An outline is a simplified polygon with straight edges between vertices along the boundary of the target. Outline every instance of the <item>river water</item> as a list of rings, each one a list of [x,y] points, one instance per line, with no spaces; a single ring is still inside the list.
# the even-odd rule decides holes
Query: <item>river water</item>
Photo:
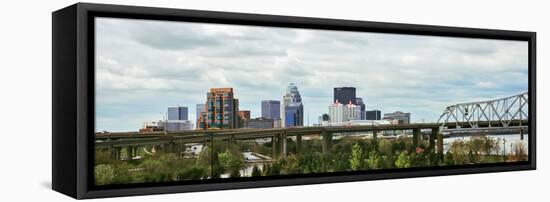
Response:
[[[490,135],[486,135],[486,136],[498,141],[500,145],[500,154],[504,153],[508,154],[512,154],[513,150],[513,145],[522,144],[525,146],[525,150],[528,151],[528,143],[529,139],[528,136],[530,136],[526,133],[524,134],[524,138],[525,139],[521,140],[521,135],[519,134],[512,134]],[[447,152],[448,149],[450,144],[451,143],[457,140],[460,140],[467,141],[471,139],[471,137],[453,137],[449,138],[445,138],[443,142],[444,142],[444,152]]]

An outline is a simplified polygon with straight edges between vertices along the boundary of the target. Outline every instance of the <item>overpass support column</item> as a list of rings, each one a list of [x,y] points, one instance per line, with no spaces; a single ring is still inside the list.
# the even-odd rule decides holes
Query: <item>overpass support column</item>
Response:
[[[432,131],[429,138],[429,148],[430,152],[434,152],[435,144],[435,140],[437,137],[438,132],[439,128],[433,128],[431,129]]]
[[[272,157],[273,159],[277,159],[277,158],[281,156],[279,155],[283,152],[280,151],[282,150],[281,145],[281,134],[278,134],[272,137]]]
[[[128,146],[126,149],[127,156],[127,160],[129,161],[133,159],[133,155],[134,149],[132,146]]]
[[[296,154],[301,154],[302,146],[302,135],[297,135],[296,138]]]
[[[375,141],[376,143],[377,139],[378,131],[377,130],[373,130],[373,136],[372,137],[373,141]]]
[[[274,154],[276,154],[276,150],[275,146],[276,148],[276,144],[275,142],[276,138],[274,135],[272,138],[271,136],[271,140],[272,150],[271,155],[272,159],[275,159],[276,155]]]
[[[111,150],[111,155],[112,159],[119,160],[120,160],[120,154],[121,148],[117,147],[113,147]]]
[[[414,129],[413,130],[413,143],[414,147],[417,147],[419,144],[419,139],[421,134],[419,133],[421,133],[420,128],[416,128]]]
[[[524,133],[523,129],[520,129],[520,139],[523,140],[524,140]]]
[[[437,139],[437,153],[440,154],[441,158],[443,155],[443,137],[438,128],[436,133]]]
[[[280,140],[281,156],[284,158],[286,158],[287,151],[285,150],[287,150],[286,146],[287,148],[286,139],[286,133],[282,133],[280,136]]]
[[[331,147],[332,139],[332,134],[325,131],[324,131],[320,134],[322,134],[322,150],[323,154],[327,154],[329,151]]]

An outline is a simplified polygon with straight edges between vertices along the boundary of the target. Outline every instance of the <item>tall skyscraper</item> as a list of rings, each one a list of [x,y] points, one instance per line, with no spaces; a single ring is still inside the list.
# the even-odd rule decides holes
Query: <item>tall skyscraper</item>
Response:
[[[360,120],[365,120],[366,118],[365,112],[366,110],[366,106],[362,98],[356,97],[356,105],[360,106],[361,110],[361,116]]]
[[[356,88],[354,87],[338,87],[334,88],[334,96],[333,103],[336,103],[337,100],[340,103],[346,104],[350,102],[350,100],[352,104],[357,105],[356,94]]]
[[[276,100],[262,100],[261,103],[261,117],[268,119],[279,119],[281,116],[280,111],[281,107],[280,105],[280,101]]]
[[[238,113],[239,109],[238,105],[238,99],[234,98],[233,88],[211,88],[207,94],[206,111],[201,113],[197,122],[197,128],[205,129],[214,128],[237,128],[239,122]]]
[[[168,110],[168,120],[188,120],[188,108],[186,107],[169,107]]]
[[[299,126],[303,126],[304,111],[301,96],[296,85],[294,83],[290,83],[287,87],[285,95],[284,94],[281,109],[281,120],[284,127]]]
[[[205,109],[206,105],[204,104],[196,104],[196,117],[195,121],[199,119],[201,112],[206,112],[206,107]]]

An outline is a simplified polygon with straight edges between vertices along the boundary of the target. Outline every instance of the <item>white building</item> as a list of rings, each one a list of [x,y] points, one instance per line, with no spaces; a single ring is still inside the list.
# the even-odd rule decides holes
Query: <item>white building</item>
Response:
[[[342,104],[337,101],[336,102],[330,105],[329,106],[329,125],[337,124],[347,122],[351,120],[361,120],[361,108],[359,105],[355,105],[350,102],[349,104],[345,105]],[[321,125],[324,125],[324,123],[320,122]]]
[[[361,106],[357,105],[355,105],[350,102],[347,106],[346,104],[347,116],[347,120],[345,121],[354,120],[361,120]]]
[[[345,105],[342,104],[337,101],[334,103],[329,105],[329,114],[330,122],[329,124],[337,123],[341,123],[347,121],[348,121],[348,111]]]

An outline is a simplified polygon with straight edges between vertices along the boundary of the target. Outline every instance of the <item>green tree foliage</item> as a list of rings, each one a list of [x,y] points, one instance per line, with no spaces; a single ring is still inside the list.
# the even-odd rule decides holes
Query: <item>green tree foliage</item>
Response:
[[[444,161],[445,165],[455,165],[454,157],[452,153],[449,151],[447,151],[444,157]]]
[[[299,161],[295,155],[293,154],[289,154],[286,159],[281,159],[281,167],[284,175],[285,174],[296,174],[301,173],[300,165]]]
[[[323,153],[321,139],[303,139],[300,153],[296,153],[296,142],[289,141],[287,149],[288,156],[275,159],[270,163],[266,163],[261,169],[257,166],[253,166],[251,175],[256,177],[260,176],[336,172],[342,172],[355,170],[403,168],[449,165],[462,165],[472,163],[492,163],[505,161],[500,157],[493,154],[501,155],[500,150],[502,143],[499,138],[495,139],[484,136],[480,136],[465,140],[458,140],[451,142],[445,155],[433,153],[422,141],[418,147],[413,146],[411,137],[401,136],[395,140],[383,139],[376,141],[350,136],[345,136],[333,140],[329,153]],[[218,178],[223,174],[233,177],[242,177],[240,171],[246,166],[242,151],[249,151],[270,156],[271,148],[268,144],[259,144],[254,141],[242,143],[231,143],[216,141],[207,143],[197,158],[183,157],[167,151],[159,150],[153,155],[143,155],[141,159],[129,161],[112,158],[111,151],[107,149],[96,149],[95,158],[95,183],[99,185],[110,184],[125,184],[129,183],[195,180]],[[508,161],[520,161],[527,160],[527,151],[524,144],[514,144],[510,154],[506,157]]]
[[[353,143],[351,154],[349,158],[349,160],[350,168],[355,171],[356,170],[360,169],[362,161],[362,157],[363,153],[362,149],[359,144],[355,143],[354,145]]]
[[[177,180],[193,180],[206,179],[208,176],[208,171],[205,167],[197,165],[191,165],[193,166],[187,167],[177,172],[176,177]]]
[[[395,166],[398,168],[409,168],[411,166],[411,162],[409,156],[408,156],[406,151],[404,151],[400,153],[395,162]]]
[[[455,140],[457,141],[452,142],[450,146],[450,150],[452,154],[454,163],[456,165],[463,165],[468,163],[467,153],[469,149],[468,148],[464,141],[460,140]]]
[[[393,153],[393,143],[388,140],[383,139],[378,141],[378,150],[377,152],[383,155],[392,155]]]
[[[377,152],[373,151],[368,154],[368,158],[365,160],[368,169],[379,169],[382,159],[380,155]]]
[[[519,142],[515,144],[514,143],[512,150],[513,148],[513,154],[510,160],[517,161],[526,161],[527,159],[527,155],[526,151],[525,146],[523,143]]]
[[[251,176],[254,177],[262,176],[262,172],[258,166],[256,165],[254,165]]]
[[[115,176],[115,170],[113,166],[111,165],[99,164],[101,165],[97,165],[94,167],[95,179],[95,184],[98,185],[102,185],[111,184]]]

